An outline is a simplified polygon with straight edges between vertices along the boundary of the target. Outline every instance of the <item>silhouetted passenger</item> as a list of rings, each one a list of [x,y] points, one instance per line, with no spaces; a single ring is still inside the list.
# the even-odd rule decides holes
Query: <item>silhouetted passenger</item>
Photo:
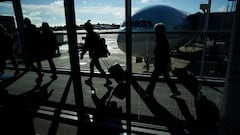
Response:
[[[151,76],[151,80],[146,91],[148,94],[152,94],[153,92],[153,90],[160,74],[163,74],[164,78],[172,92],[170,96],[171,97],[173,97],[182,94],[178,90],[175,84],[171,81],[170,77],[169,72],[171,68],[171,60],[170,55],[169,44],[166,35],[166,29],[164,24],[162,23],[158,23],[154,26],[156,38],[156,46],[154,52],[154,69]]]
[[[94,30],[93,26],[90,22],[90,20],[88,20],[84,25],[84,27],[87,32],[86,38],[85,41],[85,45],[83,47],[80,58],[83,59],[83,57],[87,50],[89,53],[89,57],[91,58],[90,67],[90,78],[84,82],[88,83],[86,84],[92,84],[92,80],[94,71],[94,65],[100,72],[100,73],[106,77],[106,83],[103,85],[106,86],[112,84],[112,83],[107,76],[105,72],[102,68],[100,64],[99,59],[100,58],[98,50],[99,50],[99,43],[100,35],[98,33],[94,32]]]
[[[52,74],[51,77],[52,79],[56,79],[57,78],[56,71],[56,67],[54,62],[53,59],[54,56],[57,48],[57,44],[56,37],[53,32],[50,28],[48,23],[44,22],[43,24],[42,22],[42,34],[43,56],[46,57],[47,60],[51,69]]]
[[[20,73],[15,57],[14,53],[13,44],[14,46],[14,42],[12,38],[12,37],[7,34],[6,29],[1,23],[0,26],[0,75],[4,73],[4,70],[6,66],[6,60],[8,57],[11,61],[13,65],[15,70],[14,75],[16,75]]]
[[[37,31],[36,26],[32,24],[29,18],[25,18],[24,21],[24,49],[26,58],[25,62],[28,69],[30,68],[37,73],[38,77],[36,80],[37,82],[41,82],[42,80],[43,75],[42,71],[41,58],[40,60],[41,49],[40,44],[41,46],[41,36],[40,32]],[[34,64],[35,61],[37,64],[37,68]]]

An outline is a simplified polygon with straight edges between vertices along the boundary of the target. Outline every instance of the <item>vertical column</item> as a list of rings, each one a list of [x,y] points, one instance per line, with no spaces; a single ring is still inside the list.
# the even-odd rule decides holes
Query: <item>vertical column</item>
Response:
[[[85,111],[84,110],[83,96],[81,80],[80,68],[79,61],[79,57],[77,43],[76,23],[75,19],[74,0],[64,0],[65,14],[67,31],[68,41],[69,50],[71,69],[71,76],[73,83],[74,92],[75,98],[75,102],[77,106],[78,110],[77,110],[79,126],[81,126],[83,125],[85,120],[84,115]],[[78,131],[79,133],[79,128]]]
[[[200,79],[204,78],[203,77],[204,69],[205,57],[206,53],[206,49],[208,34],[208,28],[209,20],[211,5],[211,0],[208,0],[207,9],[204,9],[205,20],[204,27],[205,27],[204,30],[204,41],[203,48],[202,59],[200,73]],[[205,10],[207,10],[207,13],[205,13]]]
[[[132,54],[132,40],[131,33],[132,35],[131,20],[131,0],[125,0],[125,4],[126,22],[126,55],[126,61],[127,65],[126,74],[127,72],[126,81],[126,86],[127,90],[126,97],[126,104],[127,122],[127,134],[130,135],[131,133],[131,86],[130,88],[131,84],[132,64],[131,62]]]
[[[238,0],[237,1],[236,11],[235,13],[234,22],[232,32],[230,47],[229,56],[228,67],[227,71],[226,82],[224,90],[223,102],[222,107],[220,113],[220,122],[219,135],[231,135],[240,134],[240,108],[239,104],[240,100],[240,71],[240,37],[240,7],[240,1]]]
[[[23,38],[23,26],[24,28],[23,23],[23,16],[22,11],[21,4],[20,0],[12,0],[14,11],[16,19],[17,25],[18,35],[20,43],[20,52],[22,53],[24,49]]]

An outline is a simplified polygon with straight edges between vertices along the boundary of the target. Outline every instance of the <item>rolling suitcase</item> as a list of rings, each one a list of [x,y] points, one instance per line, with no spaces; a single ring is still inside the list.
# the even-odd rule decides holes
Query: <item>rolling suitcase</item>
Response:
[[[102,61],[107,68],[108,66],[108,72],[109,72],[111,77],[113,77],[116,82],[119,83],[124,81],[125,79],[125,72],[119,63],[116,63],[110,66],[109,67],[109,63],[105,60],[102,60]]]
[[[125,79],[125,72],[122,67],[121,67],[119,63],[116,63],[114,64],[108,68],[108,70],[111,75],[115,80],[117,83],[123,82]]]

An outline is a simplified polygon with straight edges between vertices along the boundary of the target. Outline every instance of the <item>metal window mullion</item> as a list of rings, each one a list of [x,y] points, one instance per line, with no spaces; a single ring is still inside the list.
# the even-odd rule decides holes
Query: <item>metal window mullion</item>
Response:
[[[14,12],[16,19],[17,24],[18,36],[20,43],[20,48],[19,48],[21,53],[23,53],[24,49],[23,38],[23,26],[24,28],[23,23],[23,16],[21,4],[20,0],[16,0],[12,1],[12,2],[14,10]]]
[[[64,0],[65,17],[66,19],[67,33],[68,39],[69,53],[71,68],[71,77],[73,82],[73,86],[75,98],[75,100],[77,107],[77,111],[79,126],[78,132],[82,132],[80,130],[81,126],[80,125],[84,124],[84,119],[85,121],[84,114],[84,109],[83,96],[81,80],[80,68],[79,61],[78,49],[77,42],[76,23],[75,19],[74,0]]]
[[[236,10],[235,12],[233,25],[232,30],[230,46],[229,51],[227,71],[226,78],[225,77],[226,82],[225,84],[223,96],[222,103],[220,110],[220,120],[218,134],[219,135],[239,134],[239,129],[240,121],[239,112],[240,114],[239,104],[238,104],[240,100],[239,98],[240,94],[239,88],[240,84],[239,85],[240,75],[240,63],[239,59],[240,55],[239,53],[240,47],[240,38],[239,40],[240,32],[240,25],[239,27],[240,19],[240,1],[238,0],[236,1]]]
[[[203,48],[202,59],[200,73],[200,79],[204,78],[203,77],[204,67],[205,60],[206,48],[207,43],[208,29],[208,25],[210,13],[211,5],[211,0],[208,0],[208,6],[207,13],[204,15],[206,15],[205,26],[204,41]]]
[[[131,84],[132,64],[131,62],[132,52],[132,46],[131,27],[131,0],[125,0],[125,5],[126,23],[126,56],[126,61],[127,65],[126,74],[126,85],[127,91],[126,100],[126,104],[127,122],[127,134],[130,135],[131,133],[131,86],[130,88]]]

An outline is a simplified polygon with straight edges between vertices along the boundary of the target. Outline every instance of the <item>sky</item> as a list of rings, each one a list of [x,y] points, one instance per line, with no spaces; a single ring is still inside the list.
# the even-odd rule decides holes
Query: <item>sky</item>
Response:
[[[116,24],[121,24],[125,19],[125,10],[124,8],[125,4],[125,0],[74,0],[75,7],[76,23],[78,25],[82,24],[88,20],[91,19],[93,24],[99,23]],[[65,19],[64,4],[63,0],[20,0],[22,5],[23,15],[25,17],[29,17],[34,25],[40,26],[42,22],[48,22],[52,26],[65,26]],[[167,5],[183,11],[185,11],[191,14],[193,13],[200,12],[200,4],[204,4],[208,3],[208,0],[132,0],[132,14],[141,9],[148,6],[155,5]],[[232,3],[227,0],[212,0],[211,12],[224,12],[231,7]],[[13,8],[11,2],[0,2],[0,15],[7,16],[14,16]]]

